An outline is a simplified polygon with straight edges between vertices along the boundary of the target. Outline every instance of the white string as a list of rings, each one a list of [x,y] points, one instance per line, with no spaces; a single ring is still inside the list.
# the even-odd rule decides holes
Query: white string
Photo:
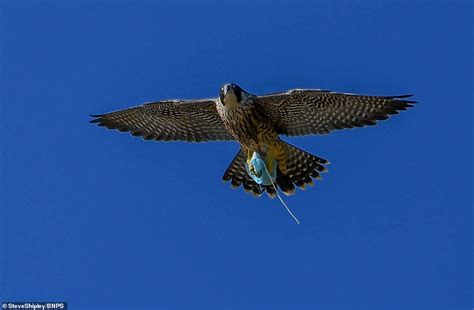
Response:
[[[271,176],[264,160],[262,160],[264,164],[264,167],[268,176],[269,176],[271,183],[276,192],[277,196],[286,209],[290,215],[296,222],[298,224],[300,224],[299,220],[296,217],[291,211],[284,201],[281,197],[278,190],[273,181],[272,176]]]

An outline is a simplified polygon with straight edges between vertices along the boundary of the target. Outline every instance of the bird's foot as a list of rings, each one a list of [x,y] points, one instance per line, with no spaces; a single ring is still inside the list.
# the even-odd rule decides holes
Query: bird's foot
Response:
[[[250,173],[259,178],[262,176],[262,172],[258,173],[257,170],[256,170],[254,165],[249,162],[247,162],[249,169]]]

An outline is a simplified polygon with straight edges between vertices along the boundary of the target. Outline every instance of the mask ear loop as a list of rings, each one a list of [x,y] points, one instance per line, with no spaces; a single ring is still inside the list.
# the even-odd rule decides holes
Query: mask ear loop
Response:
[[[275,185],[271,176],[266,165],[266,162],[263,160],[264,167],[267,174],[270,178],[271,183],[276,192],[277,196],[290,215],[295,221],[298,224],[300,224],[299,220],[296,217],[291,211],[284,201],[281,197],[279,193],[278,189]]]

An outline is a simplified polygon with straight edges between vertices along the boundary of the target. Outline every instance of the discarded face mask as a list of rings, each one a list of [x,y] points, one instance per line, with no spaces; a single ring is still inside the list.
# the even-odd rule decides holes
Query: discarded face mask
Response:
[[[258,152],[254,152],[249,163],[247,161],[245,164],[247,172],[256,183],[262,185],[269,186],[273,186],[278,198],[282,204],[286,209],[291,216],[296,222],[297,224],[301,223],[299,221],[291,211],[281,197],[276,186],[275,187],[276,179],[277,164],[276,160],[269,155],[266,156],[265,161],[262,157]]]
[[[268,154],[265,160],[262,157],[258,152],[254,152],[250,161],[250,165],[247,163],[245,164],[247,172],[257,184],[264,185],[273,185],[276,181],[276,170],[277,164],[275,159],[274,159]]]

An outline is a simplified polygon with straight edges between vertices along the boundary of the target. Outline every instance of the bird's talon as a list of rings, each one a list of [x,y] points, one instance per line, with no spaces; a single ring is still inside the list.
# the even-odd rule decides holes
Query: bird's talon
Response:
[[[250,173],[257,177],[261,177],[261,172],[259,175],[257,172],[254,166],[255,165],[253,165],[250,163],[248,164]]]

